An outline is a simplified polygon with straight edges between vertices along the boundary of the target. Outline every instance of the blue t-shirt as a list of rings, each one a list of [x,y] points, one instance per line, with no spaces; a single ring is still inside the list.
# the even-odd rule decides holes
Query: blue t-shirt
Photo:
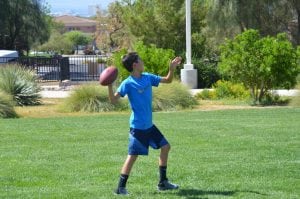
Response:
[[[137,129],[147,129],[153,126],[152,119],[152,86],[158,86],[162,77],[148,73],[142,73],[140,78],[136,78],[132,76],[130,76],[122,82],[117,91],[121,97],[128,96],[129,101],[132,111],[130,118],[130,127]]]

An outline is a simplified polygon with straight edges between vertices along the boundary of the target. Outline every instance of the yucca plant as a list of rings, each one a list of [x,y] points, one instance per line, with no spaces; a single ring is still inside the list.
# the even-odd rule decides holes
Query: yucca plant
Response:
[[[153,104],[153,110],[156,111],[172,111],[184,109],[189,108],[193,108],[194,105],[197,105],[197,102],[195,98],[190,93],[188,88],[179,82],[177,81],[172,82],[174,83],[168,84],[161,84],[158,88],[154,88],[153,101],[152,106]]]
[[[13,99],[16,103],[16,105],[24,106],[29,105],[35,105],[40,104],[40,101],[41,97],[39,93],[41,89],[40,88],[37,83],[37,78],[34,71],[25,68],[18,65],[11,65],[7,64],[0,67],[0,90],[9,94],[13,97]]]
[[[111,104],[109,101],[107,88],[99,85],[97,84],[84,84],[86,85],[82,85],[79,87],[74,89],[71,94],[65,101],[62,105],[61,110],[67,112],[102,112],[118,110],[123,110],[129,108],[121,101],[115,105]]]
[[[12,99],[12,98],[9,94],[2,92],[0,92],[0,118],[13,118],[17,117],[17,115],[14,109],[14,105]]]

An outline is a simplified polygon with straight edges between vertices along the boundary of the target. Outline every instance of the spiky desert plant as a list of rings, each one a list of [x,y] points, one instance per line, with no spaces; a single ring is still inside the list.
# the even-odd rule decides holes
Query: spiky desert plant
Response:
[[[14,109],[12,98],[11,96],[6,93],[2,92],[0,92],[0,118],[13,118],[17,117],[17,115]]]
[[[40,87],[37,83],[37,78],[35,72],[26,68],[14,64],[12,65],[8,64],[0,67],[0,91],[6,92],[12,96],[17,105],[23,106],[30,105],[35,105],[40,104],[40,101],[41,97],[39,93],[40,89]]]
[[[71,94],[65,101],[60,108],[61,111],[68,112],[102,112],[122,110],[126,109],[129,107],[126,105],[121,100],[118,104],[114,105],[113,104],[109,102],[107,87],[105,87],[95,84],[91,83],[93,84],[86,84],[82,85],[77,88],[74,89]]]

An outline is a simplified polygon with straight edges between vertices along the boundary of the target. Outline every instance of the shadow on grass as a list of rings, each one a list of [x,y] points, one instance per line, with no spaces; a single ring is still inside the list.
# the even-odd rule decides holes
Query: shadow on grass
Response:
[[[228,196],[232,196],[237,192],[233,191],[210,191],[206,190],[188,189],[180,189],[176,194],[182,197],[184,197],[190,199],[203,199],[201,198],[210,195]]]
[[[164,192],[164,194],[176,195],[187,199],[205,199],[209,196],[215,195],[216,196],[227,196],[229,197],[235,195],[236,193],[243,192],[256,194],[261,195],[266,195],[261,193],[253,191],[211,191],[207,190],[189,189],[179,189],[178,191],[172,192]]]

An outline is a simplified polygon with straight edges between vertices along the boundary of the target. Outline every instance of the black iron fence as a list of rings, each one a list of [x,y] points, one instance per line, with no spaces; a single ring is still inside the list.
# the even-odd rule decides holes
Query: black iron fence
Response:
[[[38,77],[39,81],[43,82],[50,81],[61,81],[65,80],[78,81],[97,81],[101,73],[106,67],[107,56],[97,55],[91,56],[87,55],[85,56],[79,56],[57,57],[50,58],[36,57],[27,57],[15,58],[7,57],[1,58],[0,63],[15,63],[29,68],[35,71]]]

